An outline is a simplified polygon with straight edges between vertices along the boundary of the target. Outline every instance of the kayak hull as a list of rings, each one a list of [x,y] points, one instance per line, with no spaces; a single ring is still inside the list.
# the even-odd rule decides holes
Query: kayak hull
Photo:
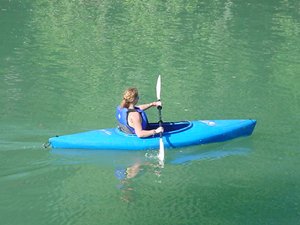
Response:
[[[221,142],[244,136],[248,136],[252,134],[256,124],[256,120],[246,119],[248,120],[199,120],[189,121],[171,122],[163,123],[164,130],[163,137],[163,141],[165,148],[176,148],[188,146],[205,144],[217,142]],[[75,149],[115,150],[140,150],[159,149],[159,135],[153,136],[155,137],[140,138],[135,135],[123,133],[117,128],[109,128],[107,129],[93,130],[79,133],[53,137],[49,139],[49,143],[52,148]],[[159,125],[154,123],[149,126],[153,129]]]

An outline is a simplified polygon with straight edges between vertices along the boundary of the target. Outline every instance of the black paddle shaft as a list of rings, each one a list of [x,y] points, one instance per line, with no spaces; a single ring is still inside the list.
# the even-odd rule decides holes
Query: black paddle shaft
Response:
[[[158,122],[160,127],[161,127],[163,122],[162,120],[161,109],[162,111],[162,106],[158,106],[157,108],[158,108],[159,117],[159,121]],[[162,132],[160,132],[160,137],[162,137]]]

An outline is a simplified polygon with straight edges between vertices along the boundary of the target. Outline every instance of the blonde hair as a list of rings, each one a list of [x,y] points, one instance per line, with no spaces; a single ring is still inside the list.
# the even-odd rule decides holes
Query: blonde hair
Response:
[[[138,92],[137,88],[129,88],[125,90],[123,94],[123,99],[120,104],[121,108],[128,108],[131,103],[133,103],[138,96]]]

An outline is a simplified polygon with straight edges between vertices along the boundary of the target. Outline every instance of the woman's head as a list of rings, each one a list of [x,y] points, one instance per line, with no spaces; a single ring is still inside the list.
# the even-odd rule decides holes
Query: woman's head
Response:
[[[130,104],[136,104],[139,97],[138,94],[138,90],[135,88],[129,88],[125,90],[123,94],[123,99],[121,103],[121,106],[126,108],[128,108]]]

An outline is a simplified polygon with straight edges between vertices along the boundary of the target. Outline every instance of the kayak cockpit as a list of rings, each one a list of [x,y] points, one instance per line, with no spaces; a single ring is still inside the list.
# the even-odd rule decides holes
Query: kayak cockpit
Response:
[[[188,129],[192,127],[193,123],[189,121],[181,121],[179,122],[164,122],[162,125],[164,129],[164,133],[174,133],[181,132]],[[158,123],[149,123],[149,129],[154,129],[158,127],[159,126]]]
[[[163,125],[164,130],[164,134],[171,134],[181,132],[191,128],[193,125],[193,123],[189,121],[181,121],[177,122],[163,122],[162,127]],[[157,123],[149,123],[147,128],[148,130],[155,129],[159,127],[159,124]],[[129,134],[122,131],[118,128],[116,128],[117,132],[120,134],[122,134],[128,136],[137,136],[134,134]]]

